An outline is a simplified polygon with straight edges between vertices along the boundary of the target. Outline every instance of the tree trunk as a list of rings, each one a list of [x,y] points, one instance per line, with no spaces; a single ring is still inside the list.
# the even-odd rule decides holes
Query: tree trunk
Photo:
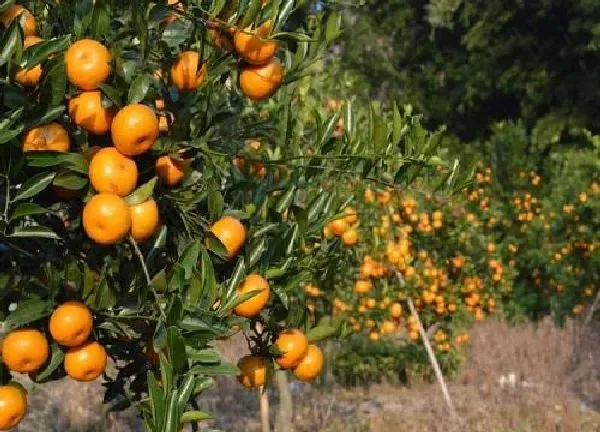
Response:
[[[276,372],[276,381],[279,394],[279,404],[277,422],[277,432],[293,432],[293,403],[290,388],[288,381],[287,372],[282,370]]]
[[[260,410],[261,428],[261,432],[270,432],[269,407],[268,393],[266,388],[260,388],[259,391]]]

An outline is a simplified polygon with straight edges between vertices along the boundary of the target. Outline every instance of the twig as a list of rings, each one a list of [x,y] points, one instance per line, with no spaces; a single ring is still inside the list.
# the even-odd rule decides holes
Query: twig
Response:
[[[151,290],[154,296],[156,301],[161,297],[155,289],[153,285],[152,286],[152,281],[144,259],[144,257],[137,243],[133,237],[129,235],[129,240],[133,248],[135,253],[139,260],[143,270],[146,280],[148,286]],[[166,321],[166,315],[164,311],[161,306],[161,304],[157,302],[159,311],[162,319]]]

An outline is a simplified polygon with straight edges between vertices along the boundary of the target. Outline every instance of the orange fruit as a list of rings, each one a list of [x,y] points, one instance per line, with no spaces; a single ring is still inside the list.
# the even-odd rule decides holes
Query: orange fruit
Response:
[[[268,282],[259,274],[249,274],[244,280],[237,290],[239,296],[255,291],[257,291],[254,296],[236,306],[234,309],[235,314],[249,318],[255,316],[263,309],[269,298],[270,290]]]
[[[78,346],[84,343],[88,338],[92,330],[93,324],[93,317],[91,312],[83,303],[72,301],[64,303],[55,309],[50,318],[49,325],[50,332],[54,340],[60,345],[70,347]]]
[[[393,319],[397,319],[401,318],[403,310],[402,307],[403,306],[399,303],[393,303],[390,307],[390,315]]]
[[[219,30],[215,29],[209,29],[208,34],[211,40],[216,47],[226,52],[232,52],[234,49],[234,45],[232,35],[236,34],[235,33],[235,29],[232,28],[230,29]]]
[[[236,218],[229,216],[223,216],[211,226],[210,230],[225,247],[229,259],[236,255],[243,245],[246,237],[246,231],[244,225]]]
[[[36,21],[34,17],[29,10],[20,5],[10,5],[4,12],[0,17],[0,21],[6,28],[10,25],[14,19],[18,17],[22,14],[25,14],[25,22],[23,28],[24,35],[27,37],[36,35]]]
[[[247,388],[257,388],[261,386],[265,383],[267,372],[266,363],[263,357],[249,355],[240,359],[238,363],[238,368],[240,369],[240,373],[237,378],[242,385]]]
[[[137,182],[138,172],[136,163],[131,159],[122,155],[115,147],[107,147],[98,151],[93,157],[89,165],[88,174],[92,185],[97,192],[117,195],[123,197],[128,195],[135,189]]]
[[[14,81],[19,84],[26,87],[32,87],[37,86],[39,82],[42,75],[42,68],[39,63],[31,68],[25,69],[18,67],[15,73],[14,77]],[[36,44],[44,40],[36,36],[29,36],[25,38],[24,44],[24,48],[27,48]]]
[[[121,109],[114,118],[111,128],[112,137],[114,145],[122,154],[129,156],[135,156],[147,152],[152,146],[158,137],[159,133],[159,122],[156,116],[152,110],[146,106],[141,104],[130,104]]]
[[[275,93],[281,85],[283,78],[283,67],[278,58],[273,58],[270,63],[263,66],[247,66],[242,69],[239,79],[239,83],[241,91],[252,100],[258,101],[267,99]]]
[[[173,64],[171,68],[171,78],[174,85],[179,91],[184,92],[194,91],[205,81],[207,74],[207,65],[204,64],[199,67],[199,56],[198,52],[192,51],[184,51],[179,54],[178,58]]]
[[[354,285],[354,289],[356,293],[362,294],[366,293],[370,291],[372,287],[372,284],[370,280],[357,280]]]
[[[293,370],[294,376],[301,381],[305,382],[310,381],[320,374],[322,370],[324,362],[323,354],[319,347],[311,343],[308,347],[307,353]]]
[[[297,366],[307,353],[309,345],[308,340],[304,333],[297,329],[288,329],[280,334],[275,343],[275,344],[278,349],[282,354],[275,360],[282,369],[289,369]]]
[[[145,202],[130,207],[131,221],[131,235],[138,243],[148,239],[155,233],[157,228],[159,225],[159,210],[157,204],[153,199],[150,199]]]
[[[184,177],[191,161],[187,160],[182,160],[170,157],[171,156],[162,156],[156,160],[155,171],[157,175],[161,180],[161,181],[170,186],[174,186],[180,183]]]
[[[357,244],[358,242],[358,231],[352,228],[343,233],[342,238],[344,245],[348,246],[352,246]]]
[[[22,139],[22,147],[24,152],[33,151],[45,151],[68,152],[70,145],[70,139],[67,131],[61,124],[54,122],[48,124],[35,127],[26,132]]]
[[[347,216],[344,218],[347,224],[351,225],[357,222],[358,218],[358,216],[357,212],[354,208],[349,206],[344,208],[343,211]]]
[[[90,341],[82,345],[72,348],[65,354],[64,363],[64,367],[67,374],[73,379],[77,381],[93,381],[105,371],[107,363],[107,355],[104,347],[95,341]]]
[[[248,27],[242,31],[240,30],[236,31],[234,38],[234,45],[237,52],[246,62],[255,65],[264,65],[270,62],[274,56],[279,46],[278,41],[266,39],[272,27],[272,21],[268,20],[253,31],[252,27]]]
[[[340,218],[342,219],[336,219],[330,222],[329,225],[330,230],[332,231],[334,235],[339,236],[340,236],[346,232],[348,228],[348,225],[344,218]]]
[[[5,365],[12,371],[23,373],[29,373],[37,371],[46,361],[48,357],[48,343],[45,337],[40,331],[33,329],[18,329],[12,331],[6,336],[2,342],[2,358]]]
[[[98,85],[104,83],[108,78],[111,72],[111,55],[107,48],[96,40],[88,39],[83,39],[76,42],[70,46],[65,55],[66,71],[70,83],[83,90],[92,90],[96,89]]]
[[[68,110],[71,120],[85,130],[96,135],[103,135],[109,131],[116,111],[116,107],[103,107],[101,93],[98,91],[87,91],[80,94],[73,98],[69,101]]]
[[[0,430],[10,430],[15,427],[22,421],[27,411],[27,400],[26,395],[22,389],[14,385],[5,385],[0,387]]]
[[[128,206],[122,198],[116,195],[100,193],[92,197],[84,207],[82,219],[84,229],[87,235],[95,242],[101,244],[114,244],[120,241],[129,232],[131,225],[131,216]]]

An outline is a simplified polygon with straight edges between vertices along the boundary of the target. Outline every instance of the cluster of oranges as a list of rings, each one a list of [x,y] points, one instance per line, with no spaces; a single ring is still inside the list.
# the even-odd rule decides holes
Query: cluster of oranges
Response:
[[[311,381],[319,375],[323,367],[324,361],[323,353],[318,346],[314,344],[310,344],[305,334],[300,329],[288,329],[280,333],[277,338],[274,345],[278,353],[274,360],[281,370],[291,370],[294,376],[299,380],[304,382]],[[243,386],[247,388],[260,388],[266,383],[268,372],[267,361],[264,355],[257,354],[245,356],[239,360],[238,365],[240,372],[238,379]]]
[[[91,312],[84,304],[77,302],[66,302],[55,309],[50,318],[48,326],[51,337],[58,344],[68,349],[64,356],[64,369],[68,376],[77,381],[93,381],[105,371],[107,363],[107,354],[103,346],[96,341],[89,339],[93,328],[93,317]],[[34,377],[46,362],[49,356],[49,344],[44,334],[37,329],[21,328],[9,332],[2,341],[2,360],[8,369],[13,372],[29,374]],[[5,430],[15,427],[25,416],[27,405],[26,395],[22,389],[10,385],[0,387],[0,429]]]
[[[355,245],[359,242],[358,227],[358,216],[355,209],[351,207],[347,207],[343,209],[344,216],[331,221],[324,229],[324,234],[326,238],[330,238],[333,236],[341,238],[343,244],[350,247]]]
[[[298,329],[289,329],[279,333],[275,345],[279,354],[275,361],[282,370],[290,369],[299,380],[309,381],[315,378],[320,372],[323,366],[323,355],[320,349],[315,345],[309,344],[306,335]],[[240,317],[253,318],[260,314],[267,305],[270,294],[270,287],[268,282],[261,274],[253,273],[246,276],[237,289],[239,297],[251,294],[249,298],[236,305],[233,312]],[[224,246],[229,259],[235,257],[244,244],[246,236],[245,228],[241,222],[230,216],[225,216],[212,225],[211,232]],[[258,388],[265,384],[267,377],[267,364],[266,356],[259,353],[246,356],[239,360],[238,365],[240,372],[238,379],[243,386],[249,388]]]

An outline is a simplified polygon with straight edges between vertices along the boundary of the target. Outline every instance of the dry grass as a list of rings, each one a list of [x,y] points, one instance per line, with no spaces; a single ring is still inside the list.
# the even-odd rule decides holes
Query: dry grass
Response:
[[[598,332],[590,332],[583,343],[578,342],[573,324],[559,330],[551,323],[527,324],[514,329],[501,322],[490,321],[474,328],[468,360],[457,378],[448,385],[460,419],[451,421],[437,386],[433,384],[422,384],[409,388],[386,385],[376,385],[366,389],[323,388],[293,383],[292,388],[295,403],[294,428],[296,432],[369,432],[400,431],[449,432],[453,431],[494,432],[591,432],[600,430],[600,415],[594,410],[600,408],[600,338]],[[72,432],[95,431],[126,432],[143,430],[132,414],[105,415],[101,402],[101,389],[98,384],[83,385],[62,381],[33,394],[30,414],[19,431],[51,431]],[[233,379],[221,379],[217,388],[210,391],[200,401],[201,408],[213,412],[218,420],[207,426],[229,432],[251,432],[259,430],[257,393],[242,390]],[[234,362],[246,350],[242,341],[236,340],[220,346],[226,358]],[[274,390],[270,392],[272,423],[276,424],[277,396]],[[498,383],[502,376],[514,377],[514,381],[503,386]]]

